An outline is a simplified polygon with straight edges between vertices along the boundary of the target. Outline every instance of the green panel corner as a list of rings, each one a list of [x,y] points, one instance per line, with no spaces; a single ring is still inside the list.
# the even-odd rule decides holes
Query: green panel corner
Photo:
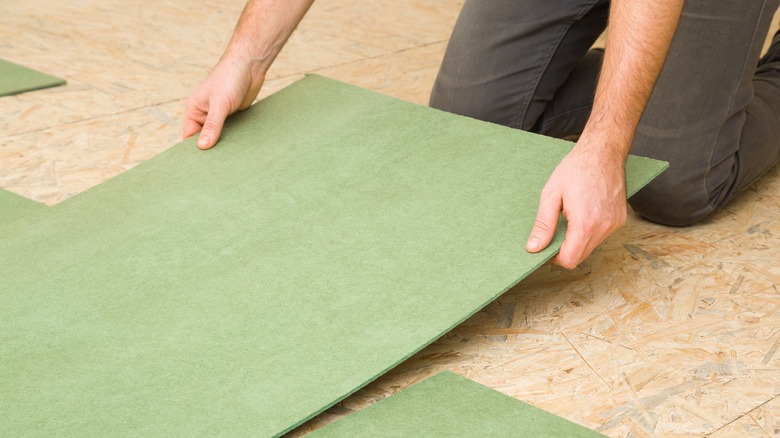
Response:
[[[66,83],[65,79],[58,78],[26,67],[4,60],[0,59],[0,96],[12,95],[61,85]]]
[[[46,209],[46,206],[8,191],[0,189],[0,227],[9,224],[25,217]]]
[[[408,437],[412,436],[452,438],[463,437],[535,437],[558,438],[603,438],[603,435],[565,419],[450,372],[442,372],[380,401],[369,407],[330,424],[306,436],[312,438],[347,437]]]

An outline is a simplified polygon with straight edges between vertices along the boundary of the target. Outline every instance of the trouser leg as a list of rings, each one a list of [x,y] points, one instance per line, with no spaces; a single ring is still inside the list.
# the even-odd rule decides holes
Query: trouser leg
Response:
[[[688,0],[666,61],[638,127],[631,153],[669,161],[670,168],[630,200],[634,209],[648,219],[670,225],[689,225],[705,218],[751,184],[780,159],[780,60],[765,63],[756,70],[756,65],[778,1],[734,0]]]
[[[583,67],[580,61],[607,24],[608,2],[604,0],[570,0],[553,2],[546,0],[467,0],[457,21],[432,93],[430,103],[432,107],[524,130],[572,131],[562,135],[574,134],[581,130],[590,108],[597,69],[590,68],[592,79],[584,92],[573,92],[582,87],[581,75],[570,81],[571,70]],[[555,95],[562,89],[571,89],[564,100]],[[593,59],[588,58],[587,65],[593,66]],[[569,112],[571,118],[553,116],[561,116]],[[560,128],[562,122],[568,127]]]
[[[604,51],[600,49],[594,49],[587,52],[585,56],[577,62],[566,81],[556,90],[553,100],[548,103],[544,111],[530,131],[553,137],[564,138],[581,134],[590,115],[592,109],[595,91],[603,59]]]

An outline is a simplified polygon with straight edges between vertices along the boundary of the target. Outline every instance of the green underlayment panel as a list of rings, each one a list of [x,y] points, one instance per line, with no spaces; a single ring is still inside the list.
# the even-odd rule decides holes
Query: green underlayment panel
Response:
[[[532,437],[559,438],[597,438],[603,435],[453,373],[442,372],[383,400],[359,412],[353,414],[306,435],[311,438],[346,437],[440,437],[444,438],[467,437]]]
[[[11,95],[65,84],[65,80],[16,64],[0,59],[0,96]]]
[[[34,213],[45,210],[46,206],[33,201],[5,190],[0,189],[0,227],[11,223]]]
[[[549,259],[560,246],[562,234],[540,255],[524,251],[542,185],[571,144],[425,108],[317,76],[309,76],[228,120],[222,141],[211,151],[198,151],[194,137],[119,176],[38,215],[0,228],[0,436],[195,435],[270,436],[287,431],[358,389],[451,329]],[[665,169],[665,163],[632,157],[626,166],[631,193]]]

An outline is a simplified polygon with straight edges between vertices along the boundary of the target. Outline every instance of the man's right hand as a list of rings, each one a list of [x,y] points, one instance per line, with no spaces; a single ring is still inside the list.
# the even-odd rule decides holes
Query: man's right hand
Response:
[[[196,145],[201,149],[208,149],[215,145],[219,139],[225,119],[234,112],[248,108],[257,96],[264,81],[264,74],[259,66],[253,66],[252,62],[231,57],[226,54],[215,67],[206,79],[196,90],[188,100],[185,109],[183,125],[183,138],[187,138],[199,132],[200,136]]]

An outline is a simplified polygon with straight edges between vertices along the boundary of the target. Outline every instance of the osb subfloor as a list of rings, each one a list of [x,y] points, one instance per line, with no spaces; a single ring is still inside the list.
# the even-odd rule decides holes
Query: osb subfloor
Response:
[[[390,373],[293,432],[296,436],[372,403],[438,371],[448,369],[611,436],[665,436],[760,437],[780,434],[780,220],[780,169],[775,169],[726,209],[703,224],[689,228],[666,228],[633,217],[579,268],[570,272],[546,265],[501,298]],[[89,188],[153,156],[180,140],[180,121],[185,100],[220,55],[244,2],[164,0],[76,0],[65,2],[4,0],[0,17],[0,57],[68,79],[68,86],[0,98],[0,187],[51,205]],[[418,103],[425,102],[461,2],[457,0],[321,0],[317,2],[273,67],[262,95],[268,95],[311,71]]]

